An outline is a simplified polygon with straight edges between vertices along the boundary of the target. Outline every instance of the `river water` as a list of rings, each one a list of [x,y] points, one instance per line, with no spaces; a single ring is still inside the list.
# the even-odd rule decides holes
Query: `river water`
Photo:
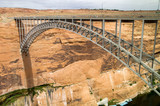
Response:
[[[126,105],[124,106],[160,106],[160,96],[159,96],[153,91],[150,92],[145,94],[141,94],[136,97],[130,102]]]

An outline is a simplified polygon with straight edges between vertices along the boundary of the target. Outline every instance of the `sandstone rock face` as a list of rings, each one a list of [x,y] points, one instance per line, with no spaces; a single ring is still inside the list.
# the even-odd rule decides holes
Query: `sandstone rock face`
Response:
[[[0,80],[1,78],[0,87],[1,87],[0,92],[1,95],[13,90],[17,89],[24,88],[24,84],[23,86],[22,81],[24,75],[25,77],[24,72],[23,63],[20,52],[19,43],[19,39],[17,35],[18,35],[17,29],[16,29],[14,21],[10,22],[12,23],[1,23],[0,32]]]
[[[60,88],[56,90],[53,94],[52,103],[59,106],[63,105],[76,106],[96,106],[99,100],[107,97],[109,100],[113,99],[117,99],[121,101],[127,98],[131,98],[135,96],[140,92],[146,89],[144,82],[139,78],[131,71],[125,67],[117,60],[108,53],[96,45],[81,36],[65,30],[59,29],[52,29],[45,32],[38,36],[31,46],[29,50],[29,54],[26,56],[20,53],[18,32],[16,27],[14,21],[6,22],[1,22],[0,29],[0,95],[4,94],[11,91],[24,88],[28,88],[49,83],[54,83],[57,85],[64,86],[64,88]],[[41,106],[47,105],[46,97],[48,96],[43,92],[35,98],[37,104]],[[129,29],[132,24],[123,24],[124,29],[122,30],[123,38],[129,41],[131,33]],[[153,43],[151,37],[152,30],[144,39],[145,44],[149,43]],[[106,26],[106,30],[110,30],[110,32],[114,33],[114,23],[108,23]],[[138,26],[139,20],[136,25],[135,39],[140,40],[138,36],[142,34],[137,30],[142,28]],[[93,24],[99,27],[102,25],[98,22]],[[146,49],[147,52],[151,52],[151,47]],[[159,50],[159,44],[156,48],[156,52],[160,51]],[[27,10],[32,13],[37,12],[37,11]],[[148,25],[145,30],[151,29]],[[4,9],[3,11],[4,15],[6,13]],[[158,31],[158,38],[160,35]],[[25,98],[20,98],[23,100]],[[51,103],[51,101],[48,102]]]

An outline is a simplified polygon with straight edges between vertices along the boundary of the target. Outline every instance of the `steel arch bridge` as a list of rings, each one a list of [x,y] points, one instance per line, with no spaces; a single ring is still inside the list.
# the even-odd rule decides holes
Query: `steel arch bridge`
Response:
[[[156,69],[155,66],[160,66],[160,61],[156,58],[155,54],[156,54],[155,50],[156,46],[160,39],[157,37],[158,33],[158,27],[159,23],[158,23],[160,19],[147,19],[139,18],[135,19],[129,18],[106,18],[91,16],[86,17],[84,16],[74,16],[70,17],[64,16],[50,16],[46,17],[15,17],[14,19],[19,32],[20,44],[21,52],[26,54],[27,55],[30,46],[36,37],[47,30],[50,29],[54,28],[65,29],[80,35],[94,43],[105,50],[106,51],[110,53],[132,71],[137,75],[152,89],[160,96],[160,92],[156,89],[160,89],[160,69]],[[144,29],[145,23],[151,23],[155,24],[155,29],[153,49],[152,53],[146,53],[143,48],[144,46],[144,40],[143,42],[144,34]],[[121,38],[121,35],[122,23],[131,23],[132,25],[131,29],[132,31],[131,40],[130,42],[126,40]],[[141,26],[142,26],[140,39],[141,38],[139,47],[137,47],[134,43],[134,37],[135,21],[140,21],[142,22]],[[105,25],[108,22],[114,22],[115,24],[115,32],[114,34],[105,30]],[[100,22],[102,26],[101,28],[97,27],[93,25],[93,22]],[[89,24],[85,23],[86,20]],[[119,32],[118,30],[119,27]],[[160,47],[159,50],[160,52]]]

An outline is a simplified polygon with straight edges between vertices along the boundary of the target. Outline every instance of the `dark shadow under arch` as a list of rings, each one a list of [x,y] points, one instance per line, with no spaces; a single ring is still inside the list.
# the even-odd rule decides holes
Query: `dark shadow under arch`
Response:
[[[31,88],[34,87],[34,81],[33,76],[32,65],[30,56],[29,51],[27,56],[25,53],[22,53],[22,57],[23,61],[25,74],[26,80],[27,88]]]

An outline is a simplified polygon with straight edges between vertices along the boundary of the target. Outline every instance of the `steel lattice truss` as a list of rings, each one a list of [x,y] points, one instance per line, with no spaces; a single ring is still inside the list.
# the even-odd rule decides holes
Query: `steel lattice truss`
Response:
[[[155,48],[157,41],[158,23],[159,19],[130,19],[100,18],[94,17],[90,18],[64,17],[17,17],[15,18],[14,18],[18,29],[20,40],[20,44],[21,52],[27,54],[30,46],[36,37],[42,33],[49,29],[56,28],[65,29],[78,34],[86,38],[113,55],[116,58],[120,61],[137,75],[152,89],[160,96],[160,92],[156,89],[160,88],[160,69],[155,69],[154,67],[155,65],[160,66],[160,61],[158,61],[155,57]],[[144,44],[143,45],[144,25],[146,23],[155,23],[155,35],[154,39],[153,52],[150,54],[146,53],[143,48]],[[123,22],[127,22],[132,23],[132,38],[131,42],[129,42],[123,39],[121,39],[121,27]],[[141,38],[140,47],[137,47],[134,43],[133,36],[134,38],[134,25],[136,20],[140,20],[142,21]],[[105,23],[110,21],[115,22],[115,34],[109,32],[105,30]],[[93,22],[94,22],[97,21],[101,22],[102,26],[101,28],[100,28],[93,26]],[[118,33],[117,29],[118,23],[119,21],[119,33]],[[90,23],[88,24],[84,23],[84,21],[88,21]]]

